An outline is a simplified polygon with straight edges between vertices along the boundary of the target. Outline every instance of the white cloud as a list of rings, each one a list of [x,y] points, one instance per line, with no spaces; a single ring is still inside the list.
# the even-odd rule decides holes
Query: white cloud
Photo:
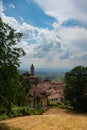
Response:
[[[22,22],[24,22],[24,18],[20,16],[18,16],[19,20]]]
[[[22,26],[21,26],[19,31],[20,31],[25,35],[23,37],[25,38],[23,39],[30,40],[34,37],[34,27],[30,25],[26,24],[28,23],[23,23]]]
[[[4,16],[3,15],[4,7],[2,3],[2,1],[0,1],[0,17]]]
[[[61,23],[66,19],[68,19],[71,15],[73,8],[72,4],[72,0],[62,0],[64,1],[56,0],[43,0],[45,1],[39,0],[34,0],[35,2],[39,4],[39,6],[43,9],[46,14],[54,17]]]
[[[52,67],[66,67],[78,65],[78,64],[87,65],[86,60],[87,62],[87,57],[86,59],[87,53],[87,29],[79,26],[73,27],[67,27],[61,26],[61,22],[62,24],[66,19],[75,18],[78,20],[80,20],[85,23],[87,19],[86,20],[85,12],[86,8],[84,9],[81,8],[85,5],[80,4],[82,5],[78,5],[78,0],[75,6],[72,0],[64,0],[63,2],[58,0],[43,0],[45,1],[39,0],[33,0],[35,1],[41,6],[47,15],[54,16],[57,20],[57,21],[53,23],[53,30],[49,30],[48,28],[40,28],[32,26],[28,24],[20,17],[23,23],[20,25],[17,20],[13,17],[9,17],[4,14],[4,7],[1,1],[0,2],[0,15],[5,23],[7,23],[18,31],[22,32],[23,34],[23,38],[20,44],[18,44],[18,46],[23,48],[27,54],[27,55],[20,60],[24,63],[21,64],[24,66],[28,66],[28,64],[34,63],[35,65],[45,67],[47,66]],[[76,9],[77,5],[78,7],[78,10],[76,10]],[[84,18],[85,15],[85,17],[84,21],[82,18]],[[77,13],[73,13],[76,12],[78,12]],[[79,14],[80,11],[81,13]],[[80,14],[81,14],[81,18],[80,15]]]
[[[87,46],[87,29],[80,27],[82,28],[78,27],[73,27],[69,28],[65,27],[61,27],[59,30],[59,35],[61,38],[64,44],[65,46],[66,44],[69,48],[72,47],[73,47],[77,49],[78,48],[84,48],[84,50]]]
[[[13,28],[17,30],[20,26],[16,19],[14,17],[10,17],[3,15],[2,20],[6,23],[8,24]]]
[[[40,58],[45,58],[46,60],[49,59],[50,56],[52,60],[52,55],[54,55],[54,49],[56,53],[57,50],[57,52],[61,50],[61,40],[57,38],[57,37],[54,31],[52,31],[54,30],[50,31],[47,29],[42,29],[32,26],[28,25],[27,23],[23,23],[23,24],[20,29],[21,32],[23,32],[24,37],[23,37],[26,42],[27,40],[28,44],[28,48],[30,53],[29,56],[31,58],[38,58],[42,59]]]
[[[45,13],[56,18],[59,22],[60,23],[61,23],[68,19],[73,18],[77,20],[81,20],[79,21],[86,23],[87,19],[87,14],[86,16],[87,12],[87,0],[82,0],[84,1],[80,0],[62,0],[64,1],[60,0],[43,0],[45,1],[39,0],[32,0],[39,4],[39,6],[43,9]]]
[[[87,55],[87,29],[83,28],[76,27],[72,28],[61,27],[59,30],[59,34],[63,43],[63,49],[64,47],[63,51],[60,56],[60,59],[65,60],[63,59],[68,59],[67,64],[71,64],[75,66],[76,65],[80,64],[85,65],[87,65],[87,58],[85,58]]]
[[[9,4],[9,7],[15,9],[15,6],[13,4]]]
[[[19,23],[17,21],[14,17],[10,17],[5,15],[4,12],[5,7],[4,6],[1,0],[0,3],[0,16],[5,23],[9,24],[12,28],[17,29],[20,27]]]

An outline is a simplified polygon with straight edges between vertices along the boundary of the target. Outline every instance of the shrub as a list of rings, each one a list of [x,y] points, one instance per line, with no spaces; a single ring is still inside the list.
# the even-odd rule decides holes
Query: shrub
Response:
[[[0,120],[4,120],[10,118],[21,116],[25,116],[34,115],[39,115],[43,114],[44,110],[40,109],[36,109],[27,107],[19,107],[15,106],[17,107],[13,107],[11,113],[10,112],[8,116],[7,113],[0,115]]]
[[[30,115],[29,112],[29,111],[28,107],[14,107],[12,110],[11,114],[13,117],[22,116]]]
[[[9,119],[7,118],[9,117],[5,114],[7,113],[3,114],[1,114],[0,117],[0,121],[3,120]]]
[[[14,107],[12,110],[11,116],[12,115],[14,117],[21,116],[34,115],[38,115],[43,114],[44,111],[41,109],[35,109],[27,107]]]

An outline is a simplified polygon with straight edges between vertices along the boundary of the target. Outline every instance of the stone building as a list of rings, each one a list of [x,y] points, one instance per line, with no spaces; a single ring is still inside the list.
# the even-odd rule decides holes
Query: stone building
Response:
[[[45,108],[43,109],[47,108],[48,102],[48,95],[44,89],[36,86],[33,86],[29,92],[29,106],[32,108]]]

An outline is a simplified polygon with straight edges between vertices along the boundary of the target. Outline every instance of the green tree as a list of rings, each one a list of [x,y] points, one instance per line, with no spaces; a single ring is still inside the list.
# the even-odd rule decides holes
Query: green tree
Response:
[[[18,78],[16,83],[17,83],[15,97],[14,104],[18,105],[16,106],[21,106],[28,105],[28,98],[29,90],[31,87],[30,83],[29,82],[26,78],[25,79],[23,74],[22,74],[18,76],[20,77]]]
[[[87,67],[79,66],[76,67],[69,72],[68,71],[65,75],[65,83],[66,83],[64,91],[65,95],[65,99],[69,101],[70,103],[75,109],[87,111]]]
[[[0,17],[0,97],[1,103],[0,101],[0,106],[3,106],[9,111],[7,112],[11,111],[11,105],[14,101],[15,94],[17,87],[17,81],[19,74],[17,69],[20,65],[20,61],[19,58],[25,55],[25,53],[23,49],[17,47],[17,43],[20,42],[21,36],[22,38],[22,33],[20,33],[13,29],[7,24],[4,23]]]

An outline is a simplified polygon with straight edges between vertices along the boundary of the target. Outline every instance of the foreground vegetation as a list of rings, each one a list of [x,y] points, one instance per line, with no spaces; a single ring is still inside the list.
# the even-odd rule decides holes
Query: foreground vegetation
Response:
[[[25,80],[24,80],[22,75],[19,74],[18,67],[20,66],[20,62],[19,58],[25,55],[25,53],[23,49],[22,48],[18,48],[17,45],[20,41],[21,37],[22,39],[22,34],[13,29],[8,25],[3,22],[1,18],[0,19],[0,115],[4,115],[3,116],[7,115],[7,117],[12,116],[13,114],[13,106],[24,106],[28,104],[27,100],[28,94],[30,87],[30,83]]]
[[[87,67],[82,66],[78,66],[74,68],[71,70],[72,71],[66,73],[65,76],[65,80],[66,86],[65,84],[64,92],[65,100],[67,100],[71,106],[75,109],[79,111],[87,112]]]
[[[6,112],[2,114],[0,114],[0,120],[4,120],[16,117],[26,116],[33,115],[39,115],[43,114],[44,110],[42,109],[37,108],[39,109],[35,109],[27,107],[13,107],[11,112],[8,114]]]

